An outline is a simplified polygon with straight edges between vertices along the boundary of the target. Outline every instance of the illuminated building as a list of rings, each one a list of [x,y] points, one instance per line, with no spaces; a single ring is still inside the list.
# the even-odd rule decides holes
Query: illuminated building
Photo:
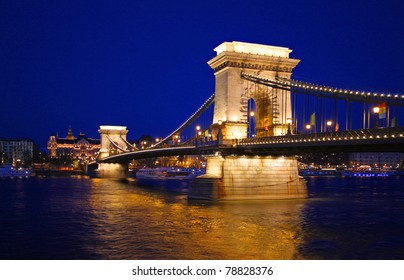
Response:
[[[362,165],[375,165],[379,167],[396,167],[400,165],[404,162],[404,153],[387,153],[367,152],[362,152],[358,153],[351,153],[350,156],[350,161],[355,164]]]
[[[59,158],[63,157],[72,159],[73,161],[76,160],[80,161],[82,163],[89,162],[95,160],[98,156],[100,148],[100,139],[95,139],[89,138],[84,134],[80,133],[77,138],[73,135],[71,127],[69,128],[67,136],[64,138],[60,138],[57,136],[50,136],[47,147],[50,158]]]
[[[0,164],[4,164],[7,163],[12,164],[15,166],[27,166],[32,164],[33,160],[34,142],[29,139],[0,139]]]

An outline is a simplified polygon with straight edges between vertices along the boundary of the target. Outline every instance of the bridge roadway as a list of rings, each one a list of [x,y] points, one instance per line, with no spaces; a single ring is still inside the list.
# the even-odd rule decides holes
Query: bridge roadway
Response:
[[[195,143],[184,146],[152,147],[148,149],[116,154],[97,161],[99,163],[123,163],[135,159],[169,156],[186,155],[214,155],[218,153],[222,155],[228,155],[232,154],[241,155],[298,155],[304,153],[343,152],[404,152],[404,127],[396,128],[384,128],[346,131],[322,133],[303,134],[254,138],[249,138],[238,140],[232,140],[221,143],[217,141],[211,141],[207,142],[199,141],[196,146]]]

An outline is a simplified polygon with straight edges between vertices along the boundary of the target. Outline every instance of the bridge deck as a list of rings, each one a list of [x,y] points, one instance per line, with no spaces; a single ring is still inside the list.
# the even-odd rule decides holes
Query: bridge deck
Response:
[[[191,143],[187,146],[173,146],[158,148],[154,147],[147,149],[117,154],[108,157],[98,161],[100,163],[125,162],[135,159],[169,156],[184,155],[195,155],[200,154],[207,155],[219,153],[223,155],[229,154],[248,155],[296,155],[304,153],[335,152],[404,152],[404,127],[397,128],[386,128],[320,133],[278,136],[255,138],[249,138],[238,140],[233,140],[223,143],[218,143],[217,141],[205,142],[198,142],[197,145]]]

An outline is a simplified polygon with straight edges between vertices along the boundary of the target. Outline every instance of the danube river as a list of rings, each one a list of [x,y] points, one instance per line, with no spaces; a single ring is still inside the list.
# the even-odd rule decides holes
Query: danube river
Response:
[[[85,177],[0,178],[0,259],[178,259],[351,259],[404,259],[404,176],[384,178],[355,178],[307,177],[310,199],[279,201],[236,201],[222,202],[188,201],[185,194],[161,192],[138,187],[135,182],[125,182],[107,179],[92,179]]]

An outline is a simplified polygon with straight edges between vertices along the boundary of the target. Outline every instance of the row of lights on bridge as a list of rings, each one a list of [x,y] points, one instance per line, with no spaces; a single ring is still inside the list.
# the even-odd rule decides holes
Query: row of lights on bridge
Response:
[[[299,87],[297,88],[307,89],[326,92],[333,93],[340,93],[356,95],[369,96],[379,97],[396,98],[400,98],[404,99],[404,95],[394,94],[390,94],[365,92],[340,89],[335,88],[326,86],[321,86],[309,84],[297,81],[272,81],[272,80],[259,77],[261,79],[265,80],[269,82],[281,84],[286,86]],[[255,76],[248,74],[243,73],[244,75],[256,78]]]
[[[361,136],[363,137],[358,136],[354,137],[355,136],[346,137],[348,136],[342,137],[328,137],[318,138],[296,139],[281,139],[277,140],[267,141],[260,139],[260,141],[255,141],[251,142],[246,139],[242,140],[239,144],[239,145],[260,144],[277,144],[281,143],[300,142],[307,142],[326,141],[347,140],[357,140],[370,139],[377,138],[375,139],[386,138],[393,138],[400,137],[400,138],[404,137],[404,134],[400,134],[396,135],[394,134],[390,135],[384,134],[386,135],[366,136]]]

